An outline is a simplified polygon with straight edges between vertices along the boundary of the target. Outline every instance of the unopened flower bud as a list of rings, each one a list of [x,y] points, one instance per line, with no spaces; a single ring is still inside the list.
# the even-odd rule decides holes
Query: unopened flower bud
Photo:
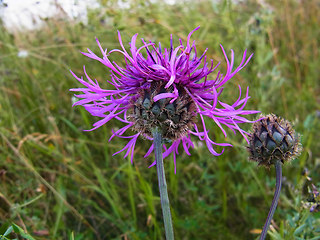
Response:
[[[259,165],[263,165],[269,167],[273,164],[275,160],[279,160],[283,163],[292,159],[296,157],[300,154],[301,150],[301,145],[299,142],[299,136],[296,134],[289,121],[283,119],[273,114],[269,114],[253,124],[253,130],[249,140],[250,143],[248,148],[250,155],[249,159],[258,162]]]

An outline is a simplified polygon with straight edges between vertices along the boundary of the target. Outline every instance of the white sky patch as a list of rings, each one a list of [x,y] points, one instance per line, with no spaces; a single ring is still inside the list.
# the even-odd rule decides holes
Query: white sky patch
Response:
[[[98,0],[0,0],[6,7],[0,7],[0,17],[3,21],[5,26],[9,31],[24,30],[30,30],[39,28],[44,24],[44,19],[59,15],[68,18],[83,22],[85,25],[88,21],[87,16],[87,8],[93,9],[101,7]],[[135,3],[130,0],[118,0],[118,7],[121,9],[130,9],[130,4]],[[167,5],[172,5],[180,1],[178,0],[150,0],[151,2],[164,1]]]
[[[165,0],[163,1],[169,5],[173,5],[178,1],[176,0]]]
[[[129,9],[130,7],[130,2],[128,1],[118,0],[119,9],[120,8],[125,9]]]
[[[81,21],[87,24],[87,8],[95,8],[100,7],[96,0],[2,0],[8,6],[0,8],[0,16],[2,19],[6,28],[10,31],[19,30],[28,30],[38,28],[43,24],[43,19],[52,17],[56,15],[63,14],[67,17]]]

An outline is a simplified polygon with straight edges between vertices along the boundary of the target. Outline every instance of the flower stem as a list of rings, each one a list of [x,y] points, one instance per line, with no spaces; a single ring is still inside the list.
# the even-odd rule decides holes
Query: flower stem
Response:
[[[162,210],[166,239],[168,240],[172,240],[174,239],[174,235],[173,231],[171,214],[170,209],[170,205],[168,195],[164,169],[163,163],[162,148],[162,137],[161,130],[160,132],[157,128],[153,130],[154,148],[156,163],[157,171],[159,186],[160,195]]]
[[[271,206],[264,226],[261,234],[259,240],[264,240],[266,236],[270,223],[272,219],[277,206],[278,200],[279,200],[282,182],[282,165],[281,161],[277,160],[276,160],[275,164],[276,176],[276,187],[273,200],[271,204]]]

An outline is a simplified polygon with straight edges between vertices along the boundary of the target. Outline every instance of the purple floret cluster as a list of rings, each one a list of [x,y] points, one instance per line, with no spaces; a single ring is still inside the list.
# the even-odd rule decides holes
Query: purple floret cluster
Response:
[[[119,31],[118,36],[121,49],[115,49],[110,51],[103,49],[98,39],[96,40],[103,57],[98,56],[89,49],[87,53],[82,54],[103,64],[110,70],[110,78],[105,82],[111,85],[107,88],[101,88],[97,80],[92,80],[88,75],[84,66],[84,73],[87,80],[77,76],[72,72],[73,75],[84,87],[69,90],[83,93],[74,95],[80,99],[73,105],[82,105],[90,114],[102,118],[94,124],[90,131],[96,129],[113,119],[123,122],[125,126],[113,132],[110,140],[115,136],[129,139],[127,145],[115,154],[126,151],[125,158],[130,154],[132,162],[136,142],[139,136],[152,140],[150,136],[140,131],[133,135],[129,136],[125,134],[127,130],[133,129],[136,123],[128,116],[134,113],[134,104],[141,96],[141,92],[150,90],[155,83],[163,86],[163,90],[152,97],[152,102],[156,103],[164,100],[174,105],[181,94],[186,94],[195,107],[194,112],[198,120],[192,123],[192,128],[186,126],[185,134],[164,145],[163,158],[173,154],[175,164],[180,144],[185,152],[190,155],[189,149],[194,147],[194,143],[191,137],[204,141],[209,151],[216,156],[221,155],[223,151],[219,153],[214,149],[214,145],[225,146],[233,146],[228,143],[216,143],[209,136],[209,131],[206,126],[205,117],[214,121],[226,138],[227,134],[223,127],[227,127],[234,132],[239,131],[247,141],[247,132],[240,128],[237,124],[252,122],[245,118],[244,115],[260,113],[259,111],[251,110],[243,110],[249,98],[248,87],[244,97],[239,85],[239,96],[234,103],[230,105],[219,100],[224,84],[228,81],[248,63],[252,56],[246,57],[247,51],[244,51],[241,63],[234,70],[234,53],[232,49],[230,61],[224,49],[220,44],[227,64],[227,68],[225,74],[219,71],[214,74],[214,78],[210,80],[209,75],[218,69],[219,63],[215,65],[212,59],[208,60],[206,55],[207,49],[200,56],[196,49],[195,41],[191,42],[191,35],[200,28],[199,27],[189,32],[185,46],[180,38],[180,46],[173,47],[172,35],[170,48],[162,48],[160,43],[146,42],[141,38],[142,43],[140,47],[136,47],[138,34],[134,35],[129,43],[130,49],[126,50]],[[125,64],[123,66],[110,60],[111,54],[117,52],[123,55]],[[148,157],[153,151],[153,144],[152,144],[144,157]],[[157,163],[153,162],[150,167]]]

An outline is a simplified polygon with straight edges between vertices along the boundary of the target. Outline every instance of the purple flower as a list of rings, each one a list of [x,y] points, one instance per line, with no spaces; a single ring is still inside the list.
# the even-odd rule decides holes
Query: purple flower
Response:
[[[309,204],[311,205],[310,208],[310,212],[319,212],[320,210],[320,193],[316,186],[313,183],[312,186],[312,190],[310,191],[311,193],[311,198],[309,200]]]
[[[248,142],[247,133],[238,126],[239,123],[252,122],[243,117],[243,115],[258,113],[260,111],[243,110],[249,98],[248,87],[245,96],[241,99],[242,91],[239,85],[239,98],[231,105],[227,104],[218,100],[223,89],[223,85],[229,80],[247,64],[253,55],[246,58],[246,50],[239,66],[233,70],[234,60],[234,53],[231,49],[231,62],[227,57],[224,48],[220,45],[227,64],[227,69],[225,75],[218,70],[213,79],[208,79],[209,74],[215,71],[219,64],[214,66],[213,60],[208,61],[206,56],[207,48],[200,57],[195,47],[195,41],[191,42],[191,35],[200,27],[196,27],[187,37],[187,42],[185,47],[180,38],[180,45],[174,49],[171,36],[170,48],[162,48],[160,42],[157,47],[153,42],[146,43],[142,38],[142,47],[136,48],[137,33],[132,37],[129,51],[126,50],[122,42],[120,32],[117,32],[121,48],[109,51],[103,49],[98,40],[96,40],[102,54],[101,58],[88,49],[88,53],[82,54],[103,64],[110,70],[109,89],[103,89],[96,80],[92,80],[84,70],[87,81],[78,77],[72,72],[73,76],[85,86],[69,90],[83,93],[75,95],[80,100],[73,105],[82,105],[91,115],[103,118],[95,123],[90,131],[100,127],[112,119],[116,119],[127,125],[114,132],[109,141],[115,136],[129,139],[128,144],[114,155],[126,150],[125,158],[131,153],[131,163],[133,158],[134,149],[137,139],[140,135],[147,139],[152,140],[152,129],[157,128],[162,129],[162,134],[165,141],[163,145],[164,150],[163,154],[164,158],[172,153],[175,163],[179,145],[181,145],[186,153],[190,155],[189,149],[194,147],[191,137],[192,135],[205,142],[209,151],[216,156],[223,154],[215,151],[214,145],[225,146],[233,146],[228,143],[217,143],[210,139],[208,130],[205,123],[205,116],[215,122],[225,136],[227,135],[223,127],[230,128],[234,132],[239,131]],[[125,66],[123,67],[110,60],[110,53],[118,52],[124,56]],[[123,136],[128,129],[138,132],[131,136]],[[145,157],[149,156],[153,150],[153,143],[147,152]],[[153,162],[150,167],[157,163]]]

